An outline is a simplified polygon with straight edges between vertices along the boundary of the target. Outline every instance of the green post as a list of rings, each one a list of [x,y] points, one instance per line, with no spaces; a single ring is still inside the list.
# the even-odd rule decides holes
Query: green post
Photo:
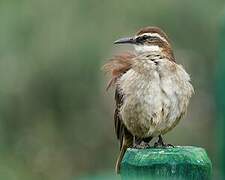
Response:
[[[194,180],[206,180],[211,179],[211,174],[212,166],[211,162],[206,153],[204,149],[198,147],[186,146],[180,146],[173,148],[172,147],[166,148],[159,148],[137,149],[128,149],[123,159],[121,166],[121,175],[122,179],[171,179]]]

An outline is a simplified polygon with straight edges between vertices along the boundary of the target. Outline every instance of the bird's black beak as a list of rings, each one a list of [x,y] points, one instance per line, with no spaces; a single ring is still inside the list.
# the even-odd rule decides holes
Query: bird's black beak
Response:
[[[127,38],[122,38],[115,41],[114,44],[132,44],[136,43],[135,38],[131,37],[125,37]]]

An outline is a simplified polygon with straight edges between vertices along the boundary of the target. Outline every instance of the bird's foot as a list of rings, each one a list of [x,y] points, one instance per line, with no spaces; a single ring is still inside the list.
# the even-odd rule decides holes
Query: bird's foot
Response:
[[[175,146],[171,144],[168,144],[164,143],[162,138],[160,134],[159,136],[159,138],[158,143],[157,141],[154,145],[155,148],[160,147],[165,148],[170,147],[174,148]]]
[[[139,144],[135,144],[134,143],[133,148],[140,149],[145,149],[150,148],[150,147],[149,143],[142,142]]]
[[[140,144],[144,147],[142,148],[145,149],[150,148],[150,144],[145,142],[143,142]]]
[[[143,148],[140,144],[136,144],[132,146],[134,147],[132,148],[139,149],[143,149]]]
[[[171,144],[164,144],[166,143],[161,144],[157,142],[154,144],[154,148],[162,147],[165,148],[170,147],[174,148],[175,146]]]

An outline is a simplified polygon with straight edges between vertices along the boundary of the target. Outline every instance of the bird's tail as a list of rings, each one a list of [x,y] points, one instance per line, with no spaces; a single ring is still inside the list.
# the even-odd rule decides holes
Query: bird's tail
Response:
[[[133,140],[132,136],[128,136],[124,135],[123,138],[122,144],[120,150],[119,155],[116,162],[115,170],[118,175],[120,172],[120,166],[125,153],[127,149],[127,148],[132,147],[133,144]]]

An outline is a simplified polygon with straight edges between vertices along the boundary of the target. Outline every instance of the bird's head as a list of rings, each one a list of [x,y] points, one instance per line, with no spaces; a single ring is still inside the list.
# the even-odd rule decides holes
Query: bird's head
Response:
[[[156,27],[147,27],[140,29],[136,34],[136,35],[132,37],[122,38],[114,42],[114,44],[133,44],[137,53],[145,53],[158,51],[161,52],[169,52],[173,57],[172,49],[169,40],[167,36],[160,28]]]

